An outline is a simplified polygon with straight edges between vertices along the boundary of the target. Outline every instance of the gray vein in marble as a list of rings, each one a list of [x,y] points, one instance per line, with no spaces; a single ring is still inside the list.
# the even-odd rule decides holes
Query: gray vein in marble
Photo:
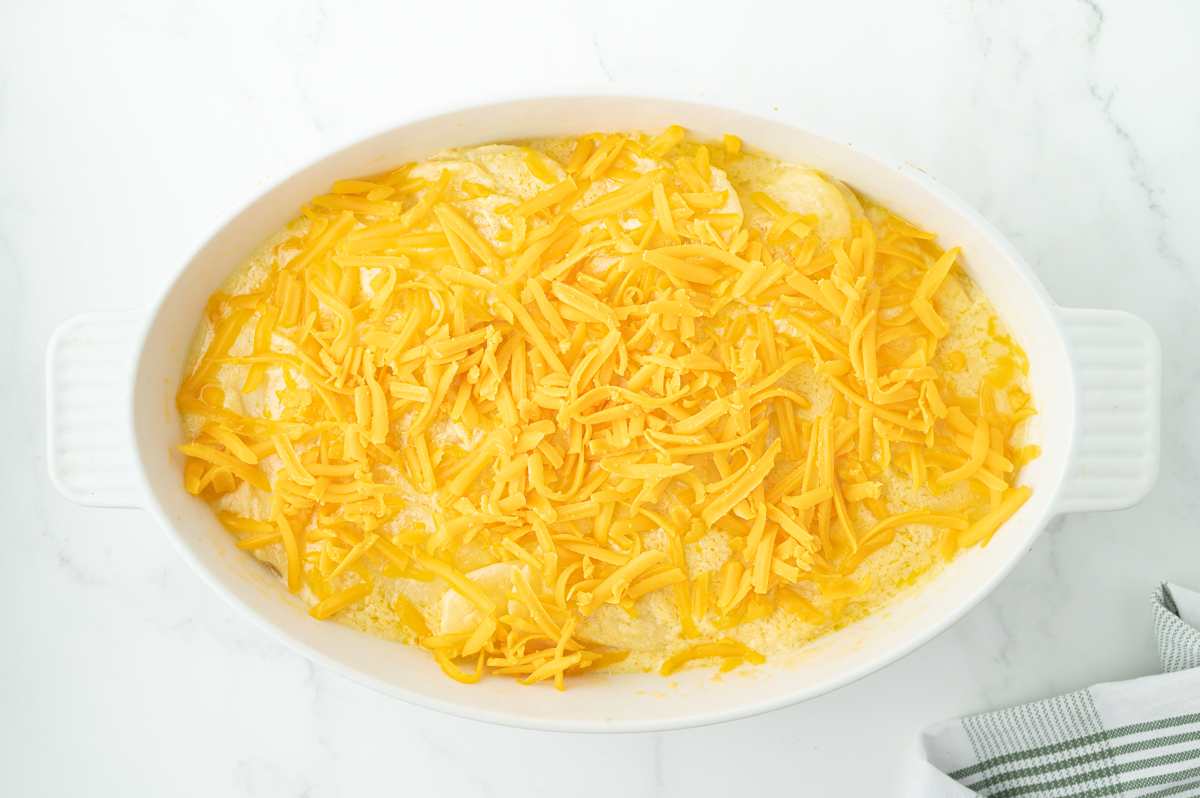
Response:
[[[1096,0],[1079,0],[1082,4],[1088,8],[1091,13],[1092,21],[1090,29],[1086,34],[1086,45],[1091,52],[1095,53],[1100,34],[1105,22],[1105,15],[1099,4]]]
[[[614,83],[615,81],[602,53],[598,41],[598,34],[593,33],[592,40],[593,48],[595,52],[597,62],[606,79],[610,83]]]
[[[323,118],[323,110],[320,104],[314,97],[304,74],[304,66],[312,60],[320,46],[328,15],[324,6],[319,3],[314,3],[311,10],[312,14],[306,21],[303,33],[303,42],[299,43],[295,51],[288,53],[292,63],[292,73],[294,86],[297,96],[308,112],[314,128],[324,141],[331,137]]]
[[[1116,86],[1104,93],[1095,82],[1089,84],[1088,89],[1091,96],[1100,102],[1100,107],[1106,121],[1125,149],[1127,161],[1132,181],[1144,192],[1148,209],[1157,219],[1159,228],[1157,232],[1159,255],[1179,269],[1183,264],[1179,257],[1170,251],[1165,238],[1165,224],[1170,220],[1159,199],[1161,192],[1150,183],[1144,160],[1134,139],[1117,119],[1112,109],[1112,104],[1118,90]]]
[[[663,759],[663,739],[661,733],[656,733],[650,736],[652,742],[652,766],[653,780],[656,795],[662,795],[666,786]]]

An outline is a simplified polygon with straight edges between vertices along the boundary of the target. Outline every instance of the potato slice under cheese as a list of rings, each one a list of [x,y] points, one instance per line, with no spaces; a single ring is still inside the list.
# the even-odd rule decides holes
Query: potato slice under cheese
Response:
[[[847,240],[853,237],[851,210],[839,189],[815,171],[806,167],[758,159],[737,159],[727,166],[730,180],[739,187],[740,200],[749,225],[764,234],[774,223],[775,219],[750,199],[753,192],[763,192],[789,212],[802,215],[815,214],[818,220],[815,232],[819,240],[826,244],[837,239]]]
[[[535,590],[540,589],[540,579],[528,565],[515,563],[510,561],[492,564],[465,574],[466,578],[477,584],[497,606],[499,614],[518,612],[518,602],[510,602],[508,597],[514,590],[512,570],[517,568]],[[448,589],[441,598],[441,620],[440,633],[444,635],[470,633],[485,619],[478,607],[460,594]]]

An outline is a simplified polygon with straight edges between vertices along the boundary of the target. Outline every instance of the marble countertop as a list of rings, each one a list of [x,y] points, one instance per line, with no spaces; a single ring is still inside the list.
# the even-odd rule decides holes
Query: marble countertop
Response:
[[[557,784],[580,796],[754,794],[757,788],[786,787],[791,795],[894,795],[920,728],[937,721],[1158,671],[1147,600],[1157,579],[1200,588],[1200,531],[1196,530],[1198,425],[1200,239],[1190,232],[1200,215],[1199,7],[1181,0],[1147,4],[1106,0],[921,0],[911,3],[731,3],[567,5],[546,3],[501,12],[496,4],[49,0],[0,8],[0,286],[0,426],[5,572],[0,584],[0,792],[12,795],[328,796],[373,794],[548,795]],[[647,735],[574,737],[491,727],[411,707],[332,675],[272,641],[202,585],[145,513],[75,507],[53,490],[46,472],[43,358],[49,333],[72,314],[145,304],[212,218],[271,173],[321,147],[419,108],[500,92],[544,76],[569,83],[652,83],[686,95],[731,100],[838,131],[920,166],[974,205],[1021,250],[1059,304],[1133,311],[1156,327],[1164,353],[1163,460],[1158,486],[1142,505],[1126,512],[1070,516],[1054,522],[1003,585],[961,622],[915,654],[842,690],[772,714],[714,727]]]

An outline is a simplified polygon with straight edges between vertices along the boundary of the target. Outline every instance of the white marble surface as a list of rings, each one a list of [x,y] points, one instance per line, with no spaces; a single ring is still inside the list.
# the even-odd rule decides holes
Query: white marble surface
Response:
[[[1197,373],[1200,177],[1199,10],[1184,0],[1148,4],[1108,0],[696,3],[668,11],[666,3],[541,4],[501,12],[498,4],[47,0],[0,5],[0,335],[0,492],[4,565],[0,595],[0,794],[13,795],[333,796],[375,794],[548,795],[567,784],[574,795],[755,795],[755,789],[786,788],[791,795],[893,795],[918,730],[932,722],[1157,670],[1147,598],[1159,578],[1199,588]],[[43,357],[49,332],[71,314],[145,304],[185,250],[219,212],[271,172],[329,142],[372,128],[416,108],[548,81],[654,83],[681,93],[739,101],[840,131],[921,166],[973,204],[1017,244],[1060,304],[1133,310],[1156,326],[1164,351],[1164,450],[1159,486],[1136,510],[1056,521],[992,597],[940,638],[906,659],[837,693],[769,715],[716,727],[650,735],[591,737],[543,734],[487,726],[415,709],[327,673],[273,642],[202,586],[144,513],[77,508],[56,494],[45,472]]]

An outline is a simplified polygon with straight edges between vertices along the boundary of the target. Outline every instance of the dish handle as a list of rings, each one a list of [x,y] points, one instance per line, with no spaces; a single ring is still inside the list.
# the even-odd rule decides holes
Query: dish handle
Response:
[[[136,508],[144,506],[144,493],[138,482],[132,431],[132,389],[135,345],[147,319],[145,309],[127,311],[91,313],[71,318],[58,327],[50,338],[47,354],[47,431],[48,465],[52,482],[67,499],[87,507]]]
[[[1145,320],[1124,311],[1057,308],[1056,313],[1066,336],[1074,394],[1075,428],[1064,483],[1058,497],[1057,512],[1062,513],[1122,510],[1134,506],[1147,496],[1157,479],[1159,465],[1161,409],[1161,348],[1157,335]]]

